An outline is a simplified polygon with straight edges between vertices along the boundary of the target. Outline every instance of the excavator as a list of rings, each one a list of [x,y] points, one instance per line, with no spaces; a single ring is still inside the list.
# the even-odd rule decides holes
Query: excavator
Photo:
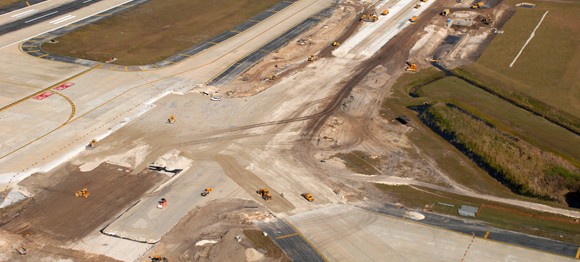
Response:
[[[75,192],[75,196],[77,197],[81,197],[88,198],[90,193],[89,192],[87,188],[84,188],[79,191]]]
[[[476,2],[478,3],[474,3],[471,7],[473,9],[479,9],[483,7],[484,3],[482,2]]]
[[[265,200],[271,200],[272,197],[271,196],[268,189],[266,188],[261,188],[256,191],[257,194],[261,195],[261,197]]]
[[[209,187],[205,189],[201,194],[201,196],[205,196],[204,197],[206,196],[213,191],[213,188]]]
[[[307,201],[312,202],[314,201],[314,197],[309,193],[302,193],[301,196],[307,200]]]
[[[417,72],[417,67],[415,63],[411,63],[410,61],[407,61],[407,66],[405,70],[408,71],[413,72]]]

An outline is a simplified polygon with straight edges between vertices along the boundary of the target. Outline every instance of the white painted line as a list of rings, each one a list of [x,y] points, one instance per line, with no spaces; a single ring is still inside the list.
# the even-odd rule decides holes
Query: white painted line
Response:
[[[27,8],[31,8],[35,6],[44,4],[49,2],[53,0],[47,0],[45,1],[31,5],[32,6],[28,6],[17,10],[11,11],[11,12],[0,15],[0,17],[2,16],[11,14],[17,12],[22,11],[22,10]]]
[[[81,2],[83,3],[87,3],[93,1],[91,0],[87,0],[85,1]]]
[[[75,17],[74,15],[68,15],[64,17],[61,17],[61,18],[48,22],[52,24],[57,24],[67,20],[71,19]]]
[[[73,23],[77,21],[71,21],[70,23],[64,24],[55,28],[47,30],[38,34],[34,35],[18,41],[12,43],[1,47],[0,48],[1,49],[8,47],[21,42],[40,35],[53,31],[62,27],[68,26],[68,25]],[[121,5],[134,1],[135,0],[129,0],[125,2],[124,2],[106,9],[104,10],[98,11],[92,14],[85,17],[83,18],[91,17],[97,14],[99,14],[106,11],[114,8]]]
[[[533,31],[528,39],[522,47],[521,49],[512,62],[509,66],[511,68],[522,53],[525,48],[535,35],[536,30],[537,30],[543,21],[545,17],[549,11],[546,11],[537,25]]]
[[[26,21],[24,22],[27,23],[37,20],[38,19],[39,19],[49,16],[53,14],[58,13],[58,11],[54,11],[54,12],[49,13],[33,19]]]
[[[30,13],[33,12],[37,11],[36,9],[32,9],[27,11],[17,14],[10,16],[13,17],[17,17],[25,15]]]

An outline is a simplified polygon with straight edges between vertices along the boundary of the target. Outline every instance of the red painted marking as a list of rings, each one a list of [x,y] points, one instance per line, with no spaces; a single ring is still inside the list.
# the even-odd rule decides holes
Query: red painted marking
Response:
[[[54,94],[51,92],[47,92],[49,91],[45,92],[44,92],[34,97],[34,99],[38,100],[42,100]]]
[[[71,82],[67,82],[65,83],[64,83],[54,88],[54,90],[60,91],[68,88],[76,84]]]

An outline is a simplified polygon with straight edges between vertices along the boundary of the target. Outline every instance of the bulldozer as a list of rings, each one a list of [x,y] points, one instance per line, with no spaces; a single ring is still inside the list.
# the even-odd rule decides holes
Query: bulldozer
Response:
[[[205,196],[204,197],[208,195],[209,193],[213,191],[213,188],[209,187],[205,189],[204,190],[201,194],[201,196]]]
[[[90,193],[89,192],[87,188],[84,188],[79,191],[75,192],[75,196],[77,197],[81,197],[88,198]]]
[[[270,200],[272,198],[270,194],[268,189],[266,188],[261,188],[256,191],[257,194],[261,195],[261,197],[265,200]]]
[[[405,70],[408,71],[413,72],[417,72],[417,67],[415,63],[411,63],[410,61],[407,61],[407,66]]]
[[[482,2],[476,2],[478,3],[474,3],[471,7],[473,9],[478,9],[483,7],[484,3]]]
[[[378,16],[374,13],[372,14],[362,14],[359,19],[359,21],[364,22],[376,22],[378,20]]]
[[[307,201],[312,202],[314,201],[314,197],[309,193],[302,193],[301,196],[307,200]]]
[[[314,61],[318,60],[318,56],[316,55],[311,55],[308,57],[308,61]]]
[[[384,16],[385,16],[389,14],[389,10],[387,9],[383,10],[384,11],[380,14]]]
[[[416,22],[418,18],[417,16],[413,16],[408,20],[411,22]]]
[[[340,45],[340,43],[336,41],[334,41],[331,45],[334,47],[339,47]]]
[[[169,124],[173,124],[175,121],[175,116],[174,115],[170,115],[167,121],[168,121]]]
[[[448,16],[450,13],[450,9],[445,9],[439,14],[442,16]]]

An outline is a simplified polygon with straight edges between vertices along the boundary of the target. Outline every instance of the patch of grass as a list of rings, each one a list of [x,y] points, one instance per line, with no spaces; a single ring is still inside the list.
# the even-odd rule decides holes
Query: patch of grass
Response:
[[[3,8],[7,7],[15,3],[21,2],[24,3],[26,2],[23,0],[3,0],[1,1],[0,2],[0,9]]]
[[[539,2],[534,9],[518,8],[515,14],[505,25],[502,29],[505,33],[497,35],[475,64],[467,65],[465,69],[481,81],[492,87],[500,94],[530,108],[534,111],[557,120],[567,120],[568,124],[574,124],[578,130],[578,120],[580,109],[580,73],[580,52],[576,52],[580,47],[580,24],[568,19],[580,12],[580,2],[563,3],[551,2]],[[549,11],[536,33],[514,65],[510,68],[510,64],[518,53],[546,11]],[[509,4],[519,2],[512,0]]]
[[[263,235],[261,231],[257,230],[244,230],[243,232],[246,237],[250,240],[256,249],[266,253],[264,254],[268,257],[281,259],[281,261],[286,262],[292,262],[287,256],[273,240],[268,237]]]
[[[576,243],[580,243],[580,224],[573,219],[567,217],[525,209],[493,202],[435,190],[417,187],[403,186],[392,186],[380,184],[375,184],[375,186],[387,194],[396,197],[397,201],[408,207],[425,209],[431,212],[456,216],[460,217],[457,210],[461,205],[479,206],[480,210],[476,219],[488,223],[492,226],[496,227],[525,233],[567,242]],[[454,205],[454,207],[449,207],[444,205],[438,204],[439,202]]]
[[[86,26],[73,32],[58,38],[58,43],[46,43],[41,47],[50,53],[99,61],[104,61],[112,56],[120,59],[115,64],[126,65],[140,65],[154,63],[202,42],[218,34],[230,29],[280,1],[281,0],[264,0],[260,1],[244,0],[216,0],[212,1],[200,0],[151,0],[134,8],[114,16]]]
[[[373,175],[380,174],[380,169],[377,168],[380,167],[382,161],[381,157],[377,156],[372,156],[362,151],[351,151],[353,152],[335,154],[335,157],[342,159],[347,167],[351,170],[356,173],[362,174]]]
[[[432,128],[443,135],[464,152],[493,176],[507,185],[515,192],[523,195],[556,200],[565,203],[565,194],[571,191],[580,191],[580,174],[579,170],[554,154],[537,149],[524,141],[504,133],[458,108],[444,105],[436,105],[430,107],[421,114],[421,119]]]

